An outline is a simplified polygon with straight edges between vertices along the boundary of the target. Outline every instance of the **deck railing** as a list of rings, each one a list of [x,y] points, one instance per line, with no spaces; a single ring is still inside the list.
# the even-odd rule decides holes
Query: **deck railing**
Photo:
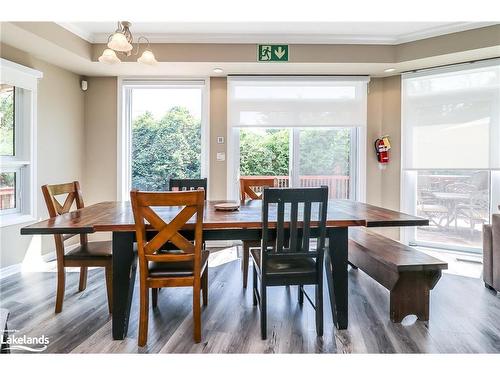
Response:
[[[14,207],[15,195],[14,188],[10,187],[2,187],[4,188],[0,188],[0,208],[1,210],[5,209],[12,208]]]
[[[332,175],[330,176],[300,176],[299,181],[300,187],[311,187],[328,186],[329,190],[329,197],[333,199],[349,199],[350,183],[350,177],[341,175]],[[277,180],[277,187],[289,187],[289,176],[259,176],[262,177],[275,177]]]

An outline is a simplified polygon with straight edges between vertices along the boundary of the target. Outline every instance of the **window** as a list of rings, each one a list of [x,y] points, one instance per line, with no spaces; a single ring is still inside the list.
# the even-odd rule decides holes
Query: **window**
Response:
[[[13,224],[34,219],[35,212],[35,186],[34,135],[36,119],[36,99],[37,79],[42,77],[41,72],[1,59],[0,104],[0,218],[2,226]]]
[[[490,222],[491,213],[496,212],[499,200],[500,136],[500,59],[407,74],[403,76],[402,94],[403,116],[403,156],[402,207],[408,212],[429,218],[431,226],[405,230],[406,241],[413,244],[478,252],[482,249],[482,224]]]
[[[308,187],[328,185],[330,198],[364,200],[364,187],[360,178],[364,173],[364,154],[360,155],[361,150],[365,150],[366,100],[368,78],[362,77],[269,77],[232,77],[228,79],[229,132],[228,137],[228,196],[233,199],[237,198],[239,176],[277,176],[278,186]]]
[[[128,195],[131,188],[147,191],[164,191],[169,189],[168,182],[170,178],[198,178],[207,176],[207,165],[205,156],[206,109],[206,86],[205,81],[139,81],[125,80],[123,84],[123,103],[124,107],[123,126],[128,136],[124,143],[131,146],[126,151],[126,161],[123,167],[126,171],[123,184],[122,199],[128,199]]]

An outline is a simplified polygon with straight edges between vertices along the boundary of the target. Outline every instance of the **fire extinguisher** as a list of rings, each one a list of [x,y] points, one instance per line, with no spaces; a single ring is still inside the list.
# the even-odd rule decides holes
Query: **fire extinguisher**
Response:
[[[389,152],[391,148],[389,137],[386,135],[380,138],[376,139],[374,144],[377,157],[378,163],[380,169],[386,169],[386,167],[390,159]]]

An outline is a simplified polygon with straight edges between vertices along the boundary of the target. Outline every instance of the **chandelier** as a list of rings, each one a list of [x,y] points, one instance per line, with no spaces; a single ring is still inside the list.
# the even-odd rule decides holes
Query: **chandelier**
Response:
[[[107,47],[98,59],[101,62],[109,64],[113,64],[121,62],[116,53],[126,56],[134,55],[135,56],[139,55],[140,46],[141,40],[148,44],[147,45],[139,58],[138,56],[137,62],[149,65],[154,65],[158,63],[153,53],[150,48],[150,41],[145,37],[140,35],[137,40],[135,52],[134,49],[134,40],[130,30],[131,22],[124,21],[118,22],[118,26],[115,32],[108,37]]]

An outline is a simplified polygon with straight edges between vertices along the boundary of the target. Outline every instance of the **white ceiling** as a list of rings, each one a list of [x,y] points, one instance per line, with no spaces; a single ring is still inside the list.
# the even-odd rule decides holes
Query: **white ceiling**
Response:
[[[136,22],[132,22],[131,31],[136,36],[143,35],[149,38],[151,42],[162,43],[274,43],[359,44],[396,44],[492,25],[496,22]],[[102,43],[107,41],[108,35],[116,29],[116,22],[74,22],[72,23],[58,23],[63,27],[92,43]]]

